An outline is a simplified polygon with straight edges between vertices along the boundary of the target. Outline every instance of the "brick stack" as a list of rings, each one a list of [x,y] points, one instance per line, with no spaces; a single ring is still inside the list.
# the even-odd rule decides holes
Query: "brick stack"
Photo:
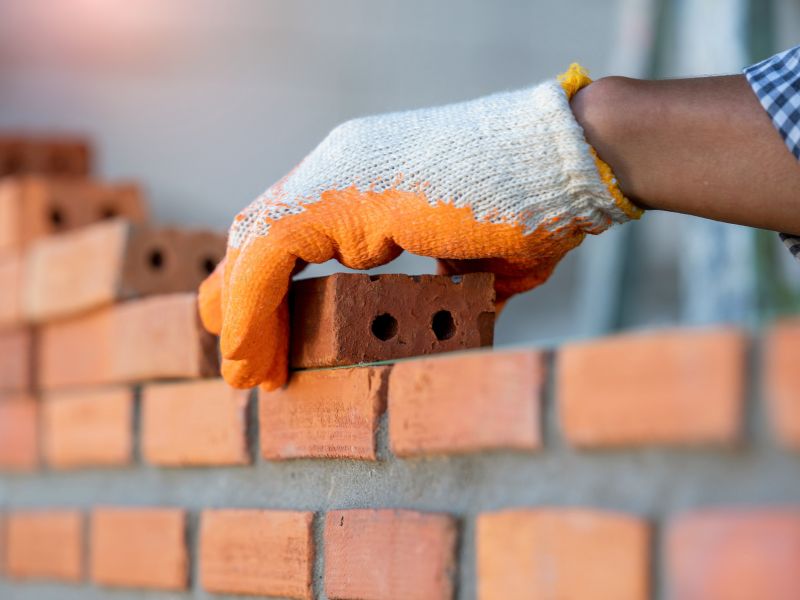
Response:
[[[566,344],[553,350],[478,348],[491,343],[491,278],[481,275],[461,279],[342,275],[294,286],[292,361],[297,370],[283,389],[257,395],[231,389],[217,377],[213,340],[199,330],[193,294],[176,282],[198,278],[196,255],[181,249],[180,233],[160,234],[151,226],[112,220],[32,241],[12,254],[1,270],[4,320],[0,413],[0,464],[25,476],[0,475],[0,596],[105,598],[108,588],[162,590],[164,599],[239,594],[276,598],[404,600],[631,599],[791,599],[800,588],[800,482],[796,452],[800,447],[800,320],[784,320],[757,335],[730,328],[661,330]],[[166,283],[133,268],[182,260]],[[151,243],[169,238],[176,247],[158,246],[158,261]]]

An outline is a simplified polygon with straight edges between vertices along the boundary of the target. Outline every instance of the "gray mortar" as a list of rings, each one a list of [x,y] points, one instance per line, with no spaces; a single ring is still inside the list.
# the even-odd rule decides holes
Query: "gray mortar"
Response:
[[[86,508],[100,504],[131,506],[182,506],[192,511],[194,523],[201,509],[219,507],[249,507],[322,511],[341,508],[386,507],[447,512],[461,518],[458,600],[475,599],[475,555],[474,518],[479,512],[510,507],[577,506],[625,511],[656,521],[654,547],[658,562],[664,523],[673,515],[687,509],[710,506],[800,504],[800,458],[776,446],[768,430],[763,403],[754,401],[760,382],[751,381],[746,411],[748,418],[744,443],[735,448],[651,449],[608,451],[578,451],[565,445],[558,431],[551,369],[544,396],[543,429],[545,448],[535,453],[493,452],[462,456],[398,460],[388,451],[385,418],[377,434],[380,462],[345,460],[296,460],[270,463],[257,456],[252,467],[161,469],[139,463],[129,469],[100,469],[0,477],[0,505],[6,508],[64,506]],[[40,600],[170,598],[227,598],[201,591],[195,565],[191,591],[184,593],[103,590],[88,583],[78,586],[37,583],[14,584],[0,579],[0,598]],[[319,556],[313,571],[318,600],[327,600],[322,588],[322,562]],[[654,576],[652,597],[667,598],[662,579]],[[318,515],[313,529],[320,553],[323,516]]]

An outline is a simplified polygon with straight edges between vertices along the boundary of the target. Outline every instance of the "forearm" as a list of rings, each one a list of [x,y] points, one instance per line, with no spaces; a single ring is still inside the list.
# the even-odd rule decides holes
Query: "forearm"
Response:
[[[583,127],[588,141],[612,168],[625,195],[643,207],[686,213],[711,219],[800,234],[800,165],[787,148],[743,76],[728,76],[677,80],[647,81],[615,77],[598,80],[576,94],[572,101],[573,112]]]

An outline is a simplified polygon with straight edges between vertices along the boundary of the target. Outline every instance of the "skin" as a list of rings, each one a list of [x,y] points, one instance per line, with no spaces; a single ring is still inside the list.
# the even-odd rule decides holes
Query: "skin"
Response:
[[[800,164],[789,151],[744,77],[744,75],[656,81],[611,77],[598,80],[578,92],[571,103],[574,114],[584,129],[587,140],[614,171],[622,191],[631,200],[644,208],[684,213],[716,220],[800,235]]]

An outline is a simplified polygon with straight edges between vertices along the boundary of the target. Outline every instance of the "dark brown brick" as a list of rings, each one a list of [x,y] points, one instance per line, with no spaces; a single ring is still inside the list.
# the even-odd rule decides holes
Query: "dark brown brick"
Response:
[[[91,147],[87,140],[76,137],[39,137],[3,136],[0,140],[0,176],[27,174],[37,174],[83,176],[89,175],[91,170],[92,154]]]
[[[457,276],[423,276],[347,274],[341,273],[329,277],[300,280],[293,285],[291,304],[291,344],[290,363],[293,368],[326,367],[348,365],[492,345],[495,313],[493,275],[480,273]]]

